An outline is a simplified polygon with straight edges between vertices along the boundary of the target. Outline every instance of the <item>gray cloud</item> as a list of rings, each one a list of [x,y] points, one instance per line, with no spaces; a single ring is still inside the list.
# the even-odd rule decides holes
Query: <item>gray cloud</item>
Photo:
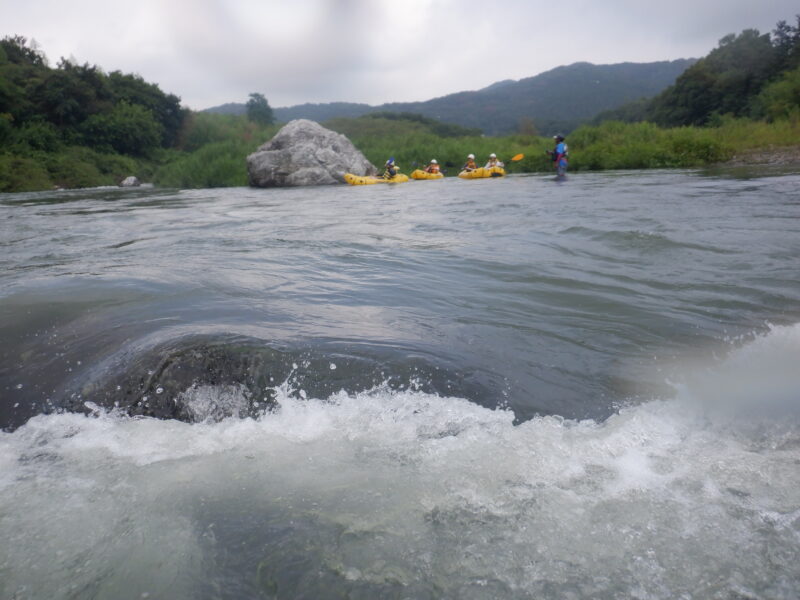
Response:
[[[376,104],[389,101],[423,100],[461,90],[479,88],[501,79],[527,77],[560,65],[580,61],[600,63],[661,60],[706,55],[723,35],[752,27],[769,32],[779,19],[793,20],[798,8],[794,1],[682,0],[660,3],[625,0],[552,2],[509,0],[493,5],[469,5],[453,0],[299,0],[279,2],[272,0],[140,0],[135,5],[117,0],[75,0],[71,2],[2,0],[6,35],[19,33],[36,39],[54,63],[61,55],[97,64],[108,70],[135,72],[182,97],[185,104],[197,109],[231,101],[245,101],[249,92],[263,92],[274,107],[305,102],[352,101]]]

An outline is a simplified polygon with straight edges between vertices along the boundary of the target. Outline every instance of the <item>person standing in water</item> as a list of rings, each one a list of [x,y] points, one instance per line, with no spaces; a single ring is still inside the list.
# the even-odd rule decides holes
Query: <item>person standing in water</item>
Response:
[[[565,138],[561,135],[557,135],[553,137],[556,144],[553,151],[546,151],[551,157],[557,176],[561,177],[565,176],[568,163],[568,147],[565,142]]]

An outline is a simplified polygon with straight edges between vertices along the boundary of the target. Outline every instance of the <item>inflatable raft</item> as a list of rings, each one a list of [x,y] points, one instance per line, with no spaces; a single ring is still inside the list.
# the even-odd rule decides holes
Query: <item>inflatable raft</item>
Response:
[[[415,169],[411,174],[411,178],[417,180],[436,179],[440,179],[444,177],[443,173],[440,172],[436,173],[430,173],[420,169]]]
[[[500,177],[505,175],[505,170],[500,167],[492,167],[490,168],[480,167],[470,171],[461,171],[458,176],[465,179],[481,178]]]
[[[345,173],[344,178],[347,183],[351,185],[366,185],[384,183],[401,183],[409,181],[409,177],[405,174],[399,173],[390,179],[385,179],[381,177],[369,176],[360,176],[349,173]]]

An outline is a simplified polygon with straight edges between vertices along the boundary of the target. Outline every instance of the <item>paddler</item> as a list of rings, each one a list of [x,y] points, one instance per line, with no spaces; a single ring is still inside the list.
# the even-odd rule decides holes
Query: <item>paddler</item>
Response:
[[[440,172],[440,167],[436,159],[432,159],[429,164],[425,167],[424,171],[428,173],[436,174]]]
[[[475,162],[475,154],[468,154],[467,161],[464,165],[461,170],[464,171],[470,171],[474,170],[478,167]]]
[[[487,162],[484,168],[489,169],[494,167],[498,167],[500,168],[504,167],[504,163],[498,160],[495,153],[491,153]]]
[[[399,169],[393,157],[390,157],[385,164],[385,170],[383,174],[383,178],[388,180],[393,178],[398,174]]]
[[[563,136],[559,134],[559,135],[552,136],[556,145],[553,151],[546,151],[551,157],[558,176],[564,176],[566,173],[568,161],[568,147]]]

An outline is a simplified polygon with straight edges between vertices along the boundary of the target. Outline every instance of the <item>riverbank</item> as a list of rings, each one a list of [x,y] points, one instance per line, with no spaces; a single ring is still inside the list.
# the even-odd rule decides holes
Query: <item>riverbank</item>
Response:
[[[781,166],[796,166],[800,167],[800,144],[782,147],[771,146],[766,148],[760,148],[745,150],[737,153],[728,161],[722,164],[730,166],[751,166],[758,165]]]
[[[182,133],[179,148],[161,151],[146,159],[98,152],[87,148],[70,147],[51,152],[27,150],[18,155],[8,149],[0,153],[0,192],[20,192],[64,188],[68,189],[115,185],[131,173],[160,187],[187,189],[247,186],[246,156],[277,132],[278,127],[256,127],[244,118],[226,115],[196,114],[191,117]],[[614,170],[757,166],[800,167],[800,123],[788,120],[770,123],[745,119],[727,119],[714,127],[661,128],[651,123],[608,122],[580,127],[568,135],[571,172]],[[340,119],[325,125],[348,136],[357,148],[375,165],[380,165],[392,155],[406,174],[435,157],[450,176],[456,174],[469,152],[484,161],[492,151],[504,160],[521,153],[526,157],[509,168],[511,173],[547,173],[552,169],[546,150],[552,147],[552,139],[544,136],[516,135],[497,137],[437,135],[430,125],[412,120],[377,118]]]

